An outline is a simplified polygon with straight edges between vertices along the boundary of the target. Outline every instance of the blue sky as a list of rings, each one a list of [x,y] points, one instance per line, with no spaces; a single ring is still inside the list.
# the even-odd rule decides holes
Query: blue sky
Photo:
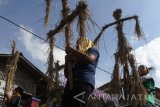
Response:
[[[154,78],[156,82],[156,86],[160,87],[160,62],[159,64],[160,56],[159,54],[160,50],[160,34],[159,25],[160,21],[159,19],[160,15],[159,8],[160,1],[158,0],[150,1],[152,0],[87,0],[90,12],[95,22],[101,27],[106,24],[114,21],[112,15],[113,11],[117,8],[121,8],[123,12],[122,14],[124,18],[125,17],[134,15],[138,15],[140,19],[142,29],[145,34],[146,43],[144,40],[136,41],[134,37],[134,21],[128,22],[130,21],[124,23],[124,31],[130,43],[134,50],[133,53],[135,54],[138,64],[145,64],[148,66],[153,66],[157,69],[149,74]],[[44,0],[0,0],[0,15],[5,17],[11,20],[25,28],[42,37],[42,38],[46,38],[46,33],[51,29],[53,29],[57,22],[61,17],[60,13],[61,9],[61,4],[60,0],[52,0],[52,7],[50,19],[49,26],[44,29],[43,24],[45,9],[45,5]],[[41,40],[9,23],[4,20],[0,19],[0,53],[10,53],[11,51],[10,45],[12,39],[16,40],[18,50],[22,52],[25,57],[29,60],[36,66],[44,72],[45,72],[46,65],[47,52],[48,44]],[[99,67],[111,73],[113,69],[113,63],[114,61],[113,54],[115,51],[117,43],[116,34],[114,27],[112,27],[107,30],[103,36],[103,39],[101,39],[99,49],[100,52]],[[97,69],[96,76],[96,85],[97,87],[105,83],[110,81],[111,75]],[[65,53],[59,49],[55,49],[54,55],[56,60],[60,60],[62,65],[64,62],[64,57]],[[64,37],[63,33],[59,33],[57,37],[56,45],[62,47],[64,46]],[[95,37],[99,31],[96,27],[96,34],[93,30],[93,28],[90,23],[91,32],[89,29],[87,35],[92,41]],[[78,0],[70,0],[69,3],[71,9],[75,9]],[[74,25],[73,32],[74,36],[78,35]],[[107,49],[107,53],[105,50],[104,43],[105,43]]]

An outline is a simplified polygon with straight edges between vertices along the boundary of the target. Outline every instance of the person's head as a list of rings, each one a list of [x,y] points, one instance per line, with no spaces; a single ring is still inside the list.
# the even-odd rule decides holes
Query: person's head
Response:
[[[81,38],[78,38],[77,43],[76,49],[84,53],[86,53],[88,49],[92,47],[94,45],[92,41],[85,37]]]
[[[14,90],[14,94],[18,94],[22,95],[23,93],[23,89],[20,87],[16,87]]]
[[[138,68],[139,75],[142,76],[147,75],[149,72],[149,68],[148,67],[144,65],[140,65]]]

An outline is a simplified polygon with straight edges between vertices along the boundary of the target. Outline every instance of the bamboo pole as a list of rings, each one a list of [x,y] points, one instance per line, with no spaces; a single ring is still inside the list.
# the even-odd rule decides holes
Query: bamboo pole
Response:
[[[69,57],[69,60],[65,61],[65,63],[68,67],[67,68],[68,75],[67,78],[69,82],[69,86],[71,90],[73,87],[73,81],[72,70],[72,66],[71,59],[72,61],[71,57],[67,56]],[[69,22],[68,21],[65,27],[65,39],[66,47],[70,46],[71,36],[71,27]],[[62,0],[62,13],[63,19],[67,19],[68,16],[69,18],[68,14],[69,16],[69,12],[70,10],[68,6],[68,0]]]

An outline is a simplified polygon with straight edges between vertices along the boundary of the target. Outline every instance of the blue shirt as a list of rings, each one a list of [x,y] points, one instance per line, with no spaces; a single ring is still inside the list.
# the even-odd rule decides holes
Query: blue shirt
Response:
[[[87,52],[89,55],[91,54],[95,56],[96,58],[96,60],[94,62],[87,64],[79,62],[74,62],[72,66],[73,78],[74,81],[77,81],[81,83],[87,83],[94,87],[95,85],[95,73],[98,62],[99,57],[99,53],[97,49],[93,47],[89,48]]]
[[[21,96],[13,96],[11,100],[11,104],[12,106],[10,107],[20,107],[18,106],[21,99]]]

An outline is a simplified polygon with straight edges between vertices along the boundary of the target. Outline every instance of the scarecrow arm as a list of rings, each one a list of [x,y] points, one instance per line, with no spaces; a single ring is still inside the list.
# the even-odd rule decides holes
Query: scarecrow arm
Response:
[[[130,17],[124,18],[114,22],[108,24],[102,27],[102,29],[98,35],[93,42],[96,46],[97,44],[97,42],[100,38],[104,32],[107,28],[118,23],[122,22],[133,19],[135,19],[139,16],[132,16]]]
[[[83,63],[87,63],[85,64],[92,63],[94,60],[95,62],[96,56],[92,54],[90,54],[88,55],[81,52],[72,48],[73,47],[67,47],[66,52],[66,53],[70,55],[79,61]]]
[[[78,15],[81,9],[81,5],[78,5],[76,9],[69,15],[67,15],[69,16],[61,20],[59,24],[54,30],[50,30],[48,33],[49,37],[47,38],[49,38],[62,30],[66,25],[67,24],[73,22],[73,21]]]

